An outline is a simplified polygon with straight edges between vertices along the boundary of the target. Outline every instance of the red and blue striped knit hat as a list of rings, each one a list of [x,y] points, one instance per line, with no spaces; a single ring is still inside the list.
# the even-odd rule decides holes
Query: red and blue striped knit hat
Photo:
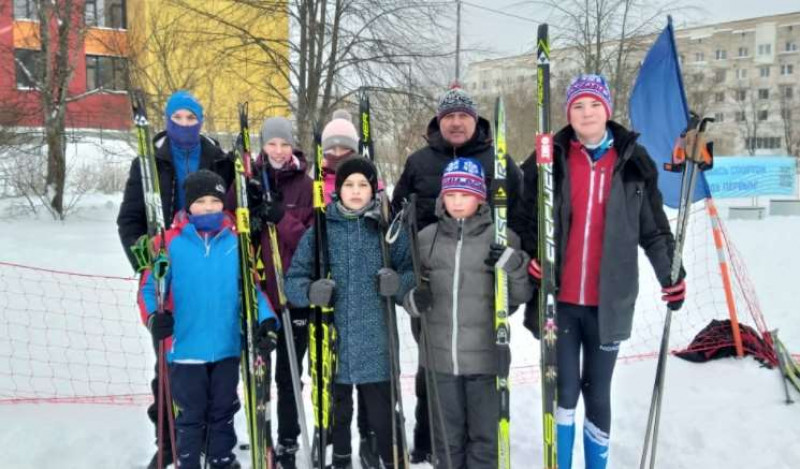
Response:
[[[584,97],[591,97],[600,101],[603,105],[607,114],[606,118],[611,120],[612,110],[612,102],[610,89],[605,79],[602,75],[590,74],[581,74],[573,79],[567,90],[566,97],[566,113],[569,120],[569,109],[573,102]]]
[[[441,180],[441,193],[452,192],[456,191],[471,194],[485,200],[487,195],[487,191],[483,168],[480,162],[472,158],[462,158],[460,157],[455,159],[446,167]]]

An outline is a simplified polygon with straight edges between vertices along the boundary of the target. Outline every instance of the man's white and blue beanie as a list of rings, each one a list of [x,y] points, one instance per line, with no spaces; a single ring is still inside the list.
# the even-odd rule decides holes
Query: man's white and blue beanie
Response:
[[[474,195],[482,199],[486,199],[487,193],[483,167],[480,162],[472,158],[459,158],[455,159],[446,167],[441,180],[441,193],[452,192],[462,192]]]

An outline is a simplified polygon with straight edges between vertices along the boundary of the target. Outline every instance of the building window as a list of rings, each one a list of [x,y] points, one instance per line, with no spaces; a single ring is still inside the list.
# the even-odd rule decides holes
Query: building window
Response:
[[[695,62],[703,62],[704,60],[704,53],[702,52],[698,52],[696,53],[695,54]]]
[[[785,86],[783,87],[782,88],[782,94],[783,98],[788,99],[792,99],[793,97],[793,88],[790,86]]]
[[[726,79],[726,70],[717,70],[715,71],[714,82],[717,84],[724,83]]]
[[[758,55],[770,55],[771,53],[771,44],[762,44],[758,45]]]
[[[37,19],[37,5],[36,0],[13,0],[13,10],[14,18],[19,19]]]
[[[724,113],[719,112],[714,114],[714,118],[716,123],[720,123],[724,122]]]
[[[736,78],[739,79],[743,79],[747,78],[747,69],[737,69],[736,72]]]
[[[789,75],[793,74],[794,68],[793,64],[782,64],[781,67],[781,75]]]
[[[747,57],[749,53],[748,48],[746,47],[739,47],[738,52],[738,57]]]
[[[758,99],[763,100],[768,100],[769,98],[769,89],[759,89],[758,92]]]
[[[715,95],[715,101],[716,103],[720,103],[724,102],[725,98],[725,93],[723,92],[716,92]]]
[[[747,148],[758,149],[777,149],[781,148],[781,137],[748,137],[746,140],[746,144]]]
[[[745,112],[741,111],[737,111],[735,114],[735,121],[738,122],[745,122],[746,118],[745,117]]]
[[[792,116],[791,109],[789,109],[783,108],[785,109],[781,109],[781,118],[786,121],[790,121],[792,120]]]
[[[85,0],[85,20],[88,25],[119,29],[126,28],[125,0]]]
[[[760,121],[764,121],[768,120],[768,114],[769,116],[768,110],[759,110],[758,113],[758,120]]]
[[[127,89],[127,63],[125,58],[118,57],[92,56],[86,55],[86,62],[87,91],[98,89],[113,90],[123,90]]]
[[[42,54],[40,50],[16,49],[14,53],[15,66],[16,86],[19,89],[33,89],[37,88],[35,80],[41,80],[43,73]]]
[[[793,42],[786,42],[785,45],[785,52],[793,52],[798,50],[797,44]]]
[[[723,60],[727,59],[727,51],[722,49],[717,49],[715,53],[715,59],[718,60]]]
[[[759,67],[759,71],[760,77],[765,78],[769,77],[770,75],[770,67],[768,66],[761,66],[763,67]]]
[[[739,102],[744,102],[746,99],[747,94],[747,90],[745,89],[739,89],[737,90],[736,91],[736,100]]]

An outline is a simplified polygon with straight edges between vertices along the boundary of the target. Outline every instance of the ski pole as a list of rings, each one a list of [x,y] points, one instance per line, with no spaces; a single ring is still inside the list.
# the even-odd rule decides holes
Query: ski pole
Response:
[[[705,142],[703,137],[708,123],[713,122],[714,118],[703,118],[693,115],[686,132],[684,144],[691,149],[686,154],[686,160],[666,167],[671,170],[682,170],[683,174],[681,185],[678,219],[676,225],[675,244],[671,268],[670,280],[673,285],[679,279],[682,267],[682,254],[694,191],[698,173],[712,166],[711,155],[708,154],[709,161],[704,161]],[[672,314],[672,310],[667,306],[663,333],[660,347],[655,379],[641,460],[639,469],[655,468],[656,453],[666,367],[667,362]]]
[[[427,318],[421,313],[420,318],[420,325],[426,362],[425,366],[426,384],[432,385],[427,394],[427,404],[429,408],[429,417],[431,408],[435,409],[437,419],[430,419],[432,429],[431,438],[434,463],[434,467],[437,467],[439,462],[436,453],[435,433],[436,429],[436,420],[439,421],[444,447],[442,451],[445,456],[446,469],[454,469],[448,447],[449,438],[443,415],[438,385],[435,375],[435,359],[431,347]],[[421,260],[419,251],[416,206],[416,194],[411,194],[407,203],[406,221],[411,247],[412,264],[417,287],[419,287],[423,281]]]
[[[783,384],[786,400],[785,398],[785,403],[789,405],[794,403],[790,395],[788,384],[788,380],[784,374],[786,372],[787,366],[784,357],[779,349],[778,340],[778,330],[776,329],[771,332],[773,340],[773,347],[776,353],[778,359],[779,365],[779,375]]]

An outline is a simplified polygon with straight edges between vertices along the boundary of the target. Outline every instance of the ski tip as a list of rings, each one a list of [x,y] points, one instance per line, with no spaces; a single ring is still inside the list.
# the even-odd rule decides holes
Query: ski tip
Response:
[[[537,31],[537,35],[540,40],[542,39],[546,39],[548,35],[549,26],[547,23],[543,23],[538,25]]]
[[[314,139],[315,143],[320,142],[321,144],[321,139],[322,129],[321,124],[319,120],[315,120],[312,124],[312,132]]]
[[[131,104],[132,109],[134,116],[141,116],[146,117],[146,111],[144,95],[143,91],[140,89],[134,89],[129,92],[129,97]]]

